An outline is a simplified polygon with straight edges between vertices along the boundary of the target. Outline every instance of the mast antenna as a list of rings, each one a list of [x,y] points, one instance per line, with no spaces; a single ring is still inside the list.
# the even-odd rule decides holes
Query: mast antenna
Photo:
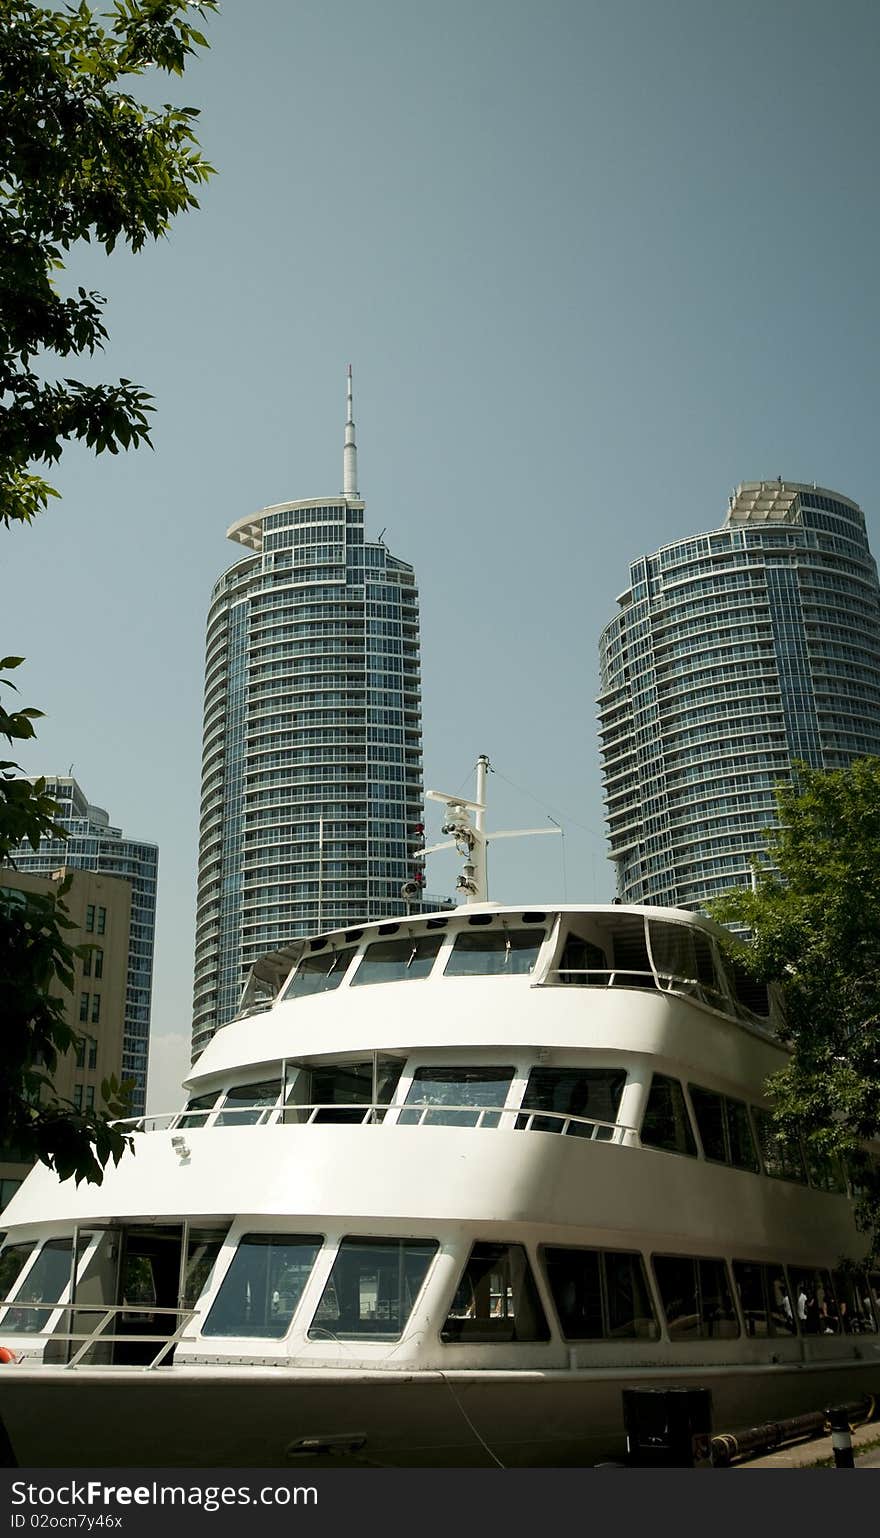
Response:
[[[456,891],[466,903],[482,903],[488,901],[487,848],[489,843],[500,838],[562,834],[562,827],[505,830],[489,833],[485,832],[486,779],[491,767],[488,755],[482,753],[477,759],[475,800],[471,801],[434,790],[427,790],[426,798],[441,802],[447,808],[441,833],[452,836],[444,841],[416,852],[412,858],[422,861],[429,854],[454,847],[464,859],[464,865],[456,884]]]

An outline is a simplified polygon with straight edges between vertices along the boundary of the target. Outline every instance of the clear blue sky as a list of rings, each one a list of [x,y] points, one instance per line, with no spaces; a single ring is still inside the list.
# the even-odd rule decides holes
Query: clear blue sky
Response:
[[[878,462],[878,9],[874,0],[359,0],[230,0],[209,27],[213,49],[159,96],[202,108],[200,139],[219,176],[164,243],[138,256],[90,254],[70,272],[106,292],[111,339],[100,369],[135,379],[156,395],[155,449],[113,459],[69,450],[55,479],[64,496],[33,528],[4,534],[3,648],[27,655],[22,696],[48,713],[25,763],[28,772],[68,770],[126,831],[161,845],[151,1105],[169,1107],[190,1024],[205,612],[212,583],[237,552],[223,537],[234,519],[271,502],[341,491],[345,366],[353,363],[360,477],[370,531],[415,565],[421,591],[426,785],[458,791],[482,750],[495,764],[490,826],[563,822],[568,900],[610,897],[595,727],[597,637],[638,553],[721,522],[735,483],[777,475],[836,487],[864,505],[875,551],[880,549]],[[564,895],[559,839],[504,841],[491,856],[492,896],[534,902]],[[456,865],[441,855],[428,867],[431,888],[450,890]]]

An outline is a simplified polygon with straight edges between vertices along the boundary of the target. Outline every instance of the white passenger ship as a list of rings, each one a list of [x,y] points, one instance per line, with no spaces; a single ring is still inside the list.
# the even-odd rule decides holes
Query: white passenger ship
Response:
[[[607,906],[498,907],[484,897],[485,835],[462,802],[448,806],[447,823],[469,859],[461,884],[471,900],[453,911],[365,924],[293,943],[254,968],[240,1017],[216,1034],[190,1076],[185,1110],[136,1123],[133,1151],[95,1187],[61,1182],[39,1165],[7,1207],[0,1271],[0,1406],[9,1460],[24,1466],[586,1466],[624,1451],[622,1391],[629,1386],[707,1387],[718,1433],[880,1391],[880,1278],[840,1264],[860,1252],[849,1174],[773,1138],[762,1085],[785,1060],[767,993],[737,973],[713,924],[680,910]]]

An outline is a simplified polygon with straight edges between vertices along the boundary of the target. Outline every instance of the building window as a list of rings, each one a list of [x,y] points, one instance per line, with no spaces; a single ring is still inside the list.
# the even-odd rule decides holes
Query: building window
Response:
[[[94,932],[95,924],[95,905],[88,905],[86,911],[86,919],[85,928],[87,932]]]
[[[99,906],[97,909],[97,919],[96,932],[102,935],[105,933],[106,925],[106,908]]]
[[[87,951],[83,959],[82,972],[84,977],[91,977],[92,973],[92,951]]]
[[[85,1064],[85,1047],[86,1037],[80,1037],[76,1044],[76,1067],[82,1069]]]
[[[91,1023],[98,1023],[100,1016],[100,1010],[101,996],[97,993],[92,996],[90,1019]]]
[[[95,1087],[92,1085],[87,1085],[85,1092],[85,1107],[88,1111],[94,1109],[95,1099]]]
[[[97,1052],[98,1044],[95,1039],[89,1039],[88,1068],[93,1071],[97,1066]]]
[[[82,1110],[83,1092],[83,1083],[74,1084],[73,1099],[74,1106],[78,1110]]]
[[[86,1021],[88,1017],[89,1002],[90,996],[88,992],[82,992],[80,1001],[79,1017],[80,1021]]]
[[[100,979],[103,974],[103,965],[104,953],[102,949],[96,949],[94,953],[94,975],[96,979]]]

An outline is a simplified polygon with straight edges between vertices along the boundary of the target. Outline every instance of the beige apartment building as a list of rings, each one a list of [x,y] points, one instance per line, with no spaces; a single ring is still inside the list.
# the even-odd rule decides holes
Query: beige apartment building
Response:
[[[64,993],[67,1021],[80,1037],[78,1045],[59,1058],[53,1081],[57,1095],[82,1109],[101,1106],[100,1084],[112,1074],[121,1079],[131,916],[131,881],[92,871],[62,867],[51,876],[32,875],[5,868],[0,869],[0,887],[26,893],[48,893],[56,889],[67,874],[73,879],[64,900],[75,928],[66,933],[72,946],[88,942],[94,947],[85,957],[76,959],[74,992]],[[0,1149],[0,1213],[29,1170],[29,1165],[15,1158],[15,1149]]]

